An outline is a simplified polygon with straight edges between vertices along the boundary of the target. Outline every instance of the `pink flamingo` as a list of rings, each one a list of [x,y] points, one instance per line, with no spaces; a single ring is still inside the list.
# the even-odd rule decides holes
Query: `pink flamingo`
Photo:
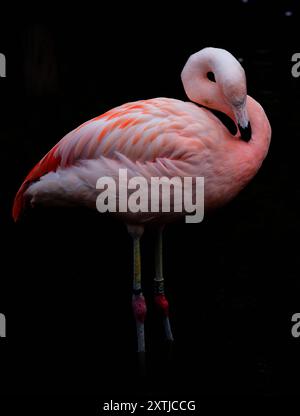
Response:
[[[205,177],[205,209],[209,210],[223,205],[235,196],[255,175],[267,154],[271,137],[271,128],[263,108],[247,94],[245,73],[239,62],[227,51],[215,48],[205,48],[189,58],[181,74],[184,88],[191,102],[183,102],[175,99],[159,98],[124,104],[83,124],[68,134],[46,154],[27,176],[15,198],[12,217],[17,221],[27,201],[32,205],[41,204],[48,205],[61,204],[66,205],[83,204],[95,209],[97,196],[96,183],[98,178],[105,176],[117,178],[119,169],[127,168],[131,176],[143,176],[149,181],[151,177],[201,176]],[[165,296],[162,266],[162,224],[174,219],[174,215],[164,215],[160,212],[148,214],[127,212],[121,214],[133,239],[134,262],[133,293],[133,309],[137,328],[138,350],[142,355],[145,351],[144,326],[146,306],[141,287],[140,241],[145,225],[155,223],[159,224],[156,253],[155,300],[163,313],[166,338],[172,342],[173,338],[168,315],[168,302]],[[219,110],[231,118],[239,128],[234,136],[209,109]]]

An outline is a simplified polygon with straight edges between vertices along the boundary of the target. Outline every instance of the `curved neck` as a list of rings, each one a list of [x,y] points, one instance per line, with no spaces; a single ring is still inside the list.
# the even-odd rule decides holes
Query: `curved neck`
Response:
[[[248,143],[238,140],[232,148],[232,152],[236,152],[236,156],[244,170],[249,173],[249,177],[254,176],[259,169],[268,152],[271,139],[271,127],[268,119],[261,105],[251,97],[247,95],[247,108],[252,129],[252,135],[251,139]]]
[[[265,157],[270,145],[271,137],[271,127],[268,119],[263,108],[258,102],[248,95],[247,98],[247,108],[249,115],[250,121],[252,128],[252,138],[248,144],[254,148],[260,153],[263,158]]]

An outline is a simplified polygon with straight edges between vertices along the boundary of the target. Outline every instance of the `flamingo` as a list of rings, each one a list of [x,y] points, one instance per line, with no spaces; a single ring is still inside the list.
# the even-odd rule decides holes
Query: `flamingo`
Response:
[[[152,177],[194,177],[201,176],[205,178],[205,211],[220,207],[232,199],[256,174],[268,152],[271,138],[271,127],[262,106],[247,94],[245,72],[238,60],[228,51],[217,48],[207,47],[190,56],[183,69],[181,76],[185,91],[190,101],[182,101],[170,98],[155,98],[124,104],[86,122],[61,139],[28,174],[16,195],[13,207],[13,217],[16,222],[27,205],[84,205],[95,209],[98,192],[96,187],[97,179],[106,176],[117,178],[119,170],[126,168],[131,176],[142,176],[149,182]],[[165,293],[162,257],[162,231],[165,223],[172,221],[184,213],[168,214],[159,212],[148,215],[140,212],[134,213],[115,213],[124,221],[133,241],[133,287],[132,304],[137,330],[137,349],[141,357],[145,352],[145,336],[144,325],[146,314],[146,304],[141,285],[141,267],[140,240],[147,225],[158,225],[155,258],[156,270],[154,280],[155,302],[162,312],[166,339],[172,343],[173,337],[169,319],[169,305]],[[235,134],[231,133],[211,110],[217,110],[228,115],[237,127]]]

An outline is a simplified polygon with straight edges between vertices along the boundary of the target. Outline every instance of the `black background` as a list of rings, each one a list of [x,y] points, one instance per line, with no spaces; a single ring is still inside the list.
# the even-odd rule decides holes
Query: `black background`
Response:
[[[128,9],[99,13],[97,22],[90,22],[86,14],[78,22],[70,20],[58,23],[5,25],[0,28],[0,50],[7,58],[7,78],[0,79],[1,121],[0,125],[1,199],[0,204],[1,268],[0,310],[7,318],[7,338],[0,340],[1,368],[1,391],[12,394],[95,394],[102,398],[168,397],[196,399],[205,394],[229,395],[238,394],[274,395],[298,393],[297,376],[300,369],[300,340],[291,336],[291,315],[299,311],[299,181],[299,148],[300,80],[291,76],[291,55],[299,51],[300,12],[294,3],[249,2],[227,1],[221,10],[220,3],[179,6],[170,5],[166,13],[156,6],[147,6],[136,15]],[[161,322],[152,305],[153,253],[154,234],[150,230],[142,239],[143,284],[149,311],[147,320],[148,378],[142,383],[137,372],[135,349],[135,331],[131,308],[132,263],[131,242],[124,225],[86,210],[45,209],[30,211],[20,223],[14,224],[11,217],[11,208],[14,195],[29,170],[63,135],[86,120],[125,102],[160,96],[186,99],[179,75],[189,55],[207,45],[224,48],[243,60],[248,82],[248,92],[263,105],[272,125],[273,132],[270,152],[261,170],[246,189],[226,207],[199,225],[173,224],[165,230],[165,275],[175,341],[173,356],[168,360],[162,335]],[[293,16],[287,16],[284,12],[292,10]]]

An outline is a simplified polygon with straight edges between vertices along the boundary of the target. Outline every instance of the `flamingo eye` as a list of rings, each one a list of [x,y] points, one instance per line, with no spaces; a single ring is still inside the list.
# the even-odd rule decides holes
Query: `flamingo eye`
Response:
[[[210,81],[215,82],[216,82],[214,73],[212,72],[208,72],[207,75],[207,77]]]

